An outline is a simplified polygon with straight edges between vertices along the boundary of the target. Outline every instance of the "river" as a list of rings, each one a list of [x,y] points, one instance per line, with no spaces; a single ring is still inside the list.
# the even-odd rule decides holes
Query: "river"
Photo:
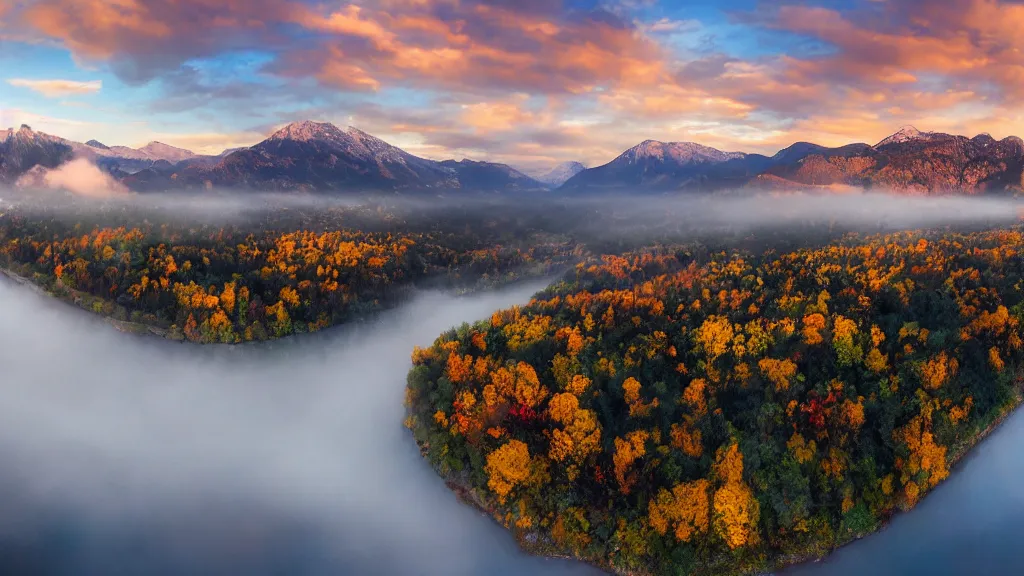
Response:
[[[228,348],[188,345],[118,333],[96,318],[7,281],[0,281],[0,525],[0,573],[71,575],[390,575],[598,575],[598,571],[578,563],[530,557],[520,552],[509,534],[489,519],[459,502],[420,457],[408,431],[402,426],[404,381],[413,345],[427,345],[447,327],[488,316],[493,310],[524,302],[544,284],[539,282],[464,298],[429,292],[373,321],[270,344]],[[795,576],[994,574],[1019,573],[1024,560],[1019,534],[1024,533],[1024,460],[1015,445],[1024,435],[1024,418],[1016,414],[966,458],[951,477],[910,513],[897,516],[886,530],[844,548],[825,561],[797,567],[784,572]]]
[[[596,574],[578,563],[536,558],[522,554],[509,534],[492,521],[459,502],[421,457],[402,421],[405,378],[413,345],[429,345],[439,333],[456,324],[488,317],[493,310],[524,302],[544,284],[535,282],[496,292],[458,298],[437,293],[422,293],[412,302],[369,323],[273,344],[230,348],[187,345],[118,333],[96,318],[7,281],[0,281],[0,503],[0,574],[109,575],[121,574],[286,575],[324,574],[439,575]]]

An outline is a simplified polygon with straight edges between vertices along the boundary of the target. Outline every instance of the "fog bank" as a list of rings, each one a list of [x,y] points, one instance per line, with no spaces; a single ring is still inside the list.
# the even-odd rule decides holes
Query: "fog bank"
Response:
[[[492,195],[449,193],[360,194],[350,193],[331,195],[224,190],[116,195],[105,198],[61,198],[0,189],[0,197],[28,212],[36,210],[72,218],[95,213],[113,215],[131,213],[140,219],[155,216],[175,216],[215,223],[249,219],[254,222],[267,213],[290,212],[298,216],[317,217],[332,210],[362,207],[364,217],[376,216],[382,220],[399,219],[403,226],[431,225],[454,218],[526,217],[528,223],[553,232],[601,233],[606,236],[631,236],[642,229],[691,234],[721,231],[822,223],[872,231],[974,223],[1003,223],[1019,221],[1024,213],[1024,201],[1007,195],[966,196],[953,194],[928,196],[859,191],[845,194],[745,192],[661,195],[620,193],[597,196],[575,196],[556,192]]]
[[[413,345],[427,345],[442,331],[459,322],[487,317],[494,309],[524,302],[542,283],[461,299],[430,292],[374,322],[271,345],[232,348],[185,345],[119,334],[93,317],[0,280],[0,484],[5,513],[0,518],[0,571],[57,574],[411,574],[434,575],[519,574],[593,574],[580,564],[524,557],[504,529],[459,502],[420,457],[410,433],[402,426],[404,381]]]
[[[20,178],[17,185],[23,188],[47,188],[53,190],[65,190],[74,194],[94,198],[104,198],[128,195],[128,189],[109,174],[103,171],[90,161],[84,158],[77,158],[52,169],[45,169],[38,166]]]

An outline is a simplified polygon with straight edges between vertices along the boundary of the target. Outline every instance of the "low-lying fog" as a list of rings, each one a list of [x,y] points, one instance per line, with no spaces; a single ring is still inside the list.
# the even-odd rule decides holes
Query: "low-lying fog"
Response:
[[[531,558],[520,553],[504,529],[459,502],[421,458],[402,420],[405,377],[413,345],[428,345],[444,329],[526,300],[543,282],[463,299],[430,292],[372,322],[272,344],[235,348],[190,346],[120,334],[94,317],[0,279],[0,574],[112,575],[247,574],[444,575],[593,574],[594,570],[576,563]],[[1024,436],[1024,416],[1017,414],[912,513],[899,516],[887,530],[841,551],[826,562],[793,569],[796,575],[1019,573],[1024,559],[1018,536],[1024,532],[1024,457],[1016,447]],[[579,219],[611,239],[651,222],[658,226],[746,226],[812,220],[836,221],[868,229],[1017,220],[1021,204],[1011,198],[912,198],[865,194],[844,196],[776,196],[670,199],[665,198],[582,200],[564,203],[605,218]],[[223,219],[261,203],[302,209],[324,207],[320,200],[233,196],[185,200],[138,198],[95,204],[105,209],[156,202],[158,210]],[[435,203],[404,201],[387,207],[427,219],[453,206],[473,207],[472,200]],[[3,195],[0,212],[26,200]],[[554,212],[544,225],[554,227],[571,212]],[[537,213],[551,204],[527,202]],[[495,200],[478,203],[493,214]]]
[[[0,190],[0,212],[13,205],[28,210],[36,208],[73,218],[95,211],[114,216],[130,212],[137,216],[171,216],[188,218],[190,222],[228,223],[284,210],[309,217],[323,211],[361,206],[401,219],[404,223],[432,224],[457,212],[488,218],[500,213],[544,217],[532,222],[551,231],[573,231],[630,236],[646,226],[673,232],[696,233],[726,229],[784,227],[806,223],[831,223],[874,231],[940,225],[1019,220],[1024,214],[1024,201],[1007,195],[966,196],[954,195],[917,196],[876,191],[839,194],[734,192],[721,194],[692,194],[660,195],[623,193],[598,196],[576,196],[553,192],[494,195],[451,194],[443,195],[409,193],[405,195],[358,194],[323,195],[215,190],[205,192],[132,194],[101,198],[79,196],[48,191]]]
[[[484,317],[497,308],[525,301],[542,283],[461,299],[430,292],[374,322],[267,345],[233,348],[192,346],[121,334],[90,315],[0,279],[0,548],[0,573],[70,575],[402,575],[597,575],[583,564],[527,557],[518,551],[511,537],[487,518],[459,503],[421,458],[408,432],[402,427],[404,380],[412,345],[428,345],[437,334],[453,324]],[[1024,435],[1024,415],[1018,413],[977,449],[953,475],[911,513],[898,516],[888,529],[842,550],[828,560],[786,571],[793,576],[1010,574],[1024,566],[1019,537],[1024,531],[1024,458],[1018,447]]]
[[[544,284],[539,282],[480,296],[457,298],[430,293],[372,323],[271,345],[230,349],[192,346],[120,334],[97,319],[6,281],[0,281],[0,526],[0,574],[179,575],[341,574],[366,575],[593,574],[580,564],[526,557],[500,526],[458,502],[420,456],[409,432],[402,426],[405,375],[413,345],[429,345],[438,334],[454,324],[488,317],[493,310],[525,301]]]

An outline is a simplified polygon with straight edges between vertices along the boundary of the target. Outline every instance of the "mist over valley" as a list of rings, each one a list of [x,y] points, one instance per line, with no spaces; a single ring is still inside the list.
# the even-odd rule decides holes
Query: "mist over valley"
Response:
[[[1024,132],[1019,28],[1024,8],[1010,0],[689,1],[299,0],[0,0],[0,576],[492,576],[964,576],[1024,573],[1021,435],[1024,430]]]
[[[581,565],[525,557],[497,525],[460,504],[421,459],[402,424],[405,374],[412,345],[426,345],[446,327],[487,316],[494,309],[525,301],[543,281],[489,294],[462,298],[427,292],[366,326],[274,344],[232,349],[203,349],[117,333],[97,319],[4,280],[0,282],[0,346],[3,362],[0,450],[7,465],[0,477],[0,487],[8,504],[0,526],[0,569],[7,573],[66,574],[280,574],[589,574]]]

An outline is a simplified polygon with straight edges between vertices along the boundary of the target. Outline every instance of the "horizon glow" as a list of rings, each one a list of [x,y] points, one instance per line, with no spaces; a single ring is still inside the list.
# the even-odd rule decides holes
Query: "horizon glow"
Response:
[[[996,0],[910,0],[710,1],[565,0],[561,1],[404,0],[354,1],[328,5],[301,0],[35,0],[31,2],[0,1],[0,129],[21,124],[72,140],[138,147],[154,140],[206,154],[257,143],[283,124],[306,119],[352,125],[418,155],[431,159],[462,158],[503,162],[534,173],[568,160],[599,166],[643,140],[692,141],[723,150],[771,154],[799,140],[834,146],[857,142],[873,144],[905,125],[972,136],[985,131],[998,138],[1024,132],[1018,99],[1024,91],[1024,58],[1017,29],[1024,20],[1024,5]]]

